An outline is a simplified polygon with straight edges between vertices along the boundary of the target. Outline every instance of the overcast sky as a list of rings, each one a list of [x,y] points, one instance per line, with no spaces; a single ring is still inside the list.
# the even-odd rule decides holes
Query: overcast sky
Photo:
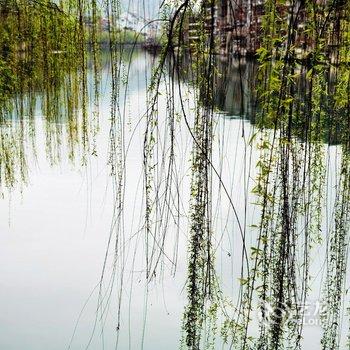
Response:
[[[138,14],[144,16],[144,13],[146,13],[146,17],[151,18],[153,18],[157,16],[160,2],[160,0],[121,0],[122,7],[124,11],[128,10],[129,7],[130,11]]]

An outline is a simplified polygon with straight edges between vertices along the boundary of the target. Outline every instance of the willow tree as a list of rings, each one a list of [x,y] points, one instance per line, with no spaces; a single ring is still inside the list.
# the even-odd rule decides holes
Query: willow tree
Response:
[[[164,251],[170,221],[180,226],[179,204],[181,197],[175,175],[177,133],[183,125],[192,139],[189,196],[187,274],[187,304],[184,311],[182,347],[193,350],[215,348],[219,337],[227,347],[235,349],[301,349],[304,311],[300,306],[306,302],[310,286],[310,263],[315,247],[327,243],[327,269],[323,294],[326,311],[322,316],[324,332],[321,343],[323,349],[339,349],[339,329],[347,261],[349,221],[350,86],[349,55],[350,33],[349,23],[350,5],[348,1],[302,1],[264,0],[261,27],[256,40],[261,44],[255,55],[259,63],[259,73],[256,80],[258,107],[255,132],[248,145],[259,153],[255,185],[250,191],[261,217],[249,231],[242,225],[234,201],[213,161],[213,142],[216,112],[214,106],[219,46],[217,11],[221,2],[212,0],[204,1],[183,0],[163,3],[163,49],[154,68],[147,95],[143,148],[144,212],[145,279],[147,284],[158,275],[166,255]],[[96,124],[88,119],[87,65],[89,40],[95,69],[95,83],[99,84],[97,32],[99,11],[105,13],[109,21],[108,32],[112,79],[110,145],[109,163],[114,181],[115,208],[113,222],[101,279],[97,314],[104,319],[115,279],[119,275],[117,330],[121,330],[120,317],[124,280],[124,254],[125,244],[123,215],[126,178],[125,121],[120,106],[121,87],[126,85],[121,62],[122,47],[118,45],[118,19],[121,4],[116,0],[108,0],[100,10],[94,0],[62,1],[57,5],[48,1],[0,1],[1,32],[0,37],[0,153],[1,184],[12,185],[19,171],[25,180],[26,162],[23,146],[25,121],[29,121],[29,135],[35,134],[35,106],[38,98],[47,124],[47,147],[51,161],[58,159],[61,130],[60,120],[66,119],[72,158],[75,144],[80,136],[84,152],[91,148],[87,137]],[[213,213],[213,179],[219,182],[239,229],[239,235],[233,238],[242,244],[241,277],[235,286],[239,293],[238,302],[228,299],[221,290],[215,259]],[[326,160],[326,143],[339,143],[341,152],[332,220],[328,232],[323,219],[326,212],[328,170]],[[162,139],[158,121],[160,90],[162,81],[166,81],[166,140]],[[102,291],[108,253],[112,248],[114,253],[111,283],[107,292]],[[181,84],[185,79],[194,99],[192,108],[186,108],[186,95]],[[233,15],[230,24],[236,32],[243,22]],[[19,136],[7,121],[19,119]],[[247,235],[257,238],[254,246],[247,247]],[[260,316],[256,331],[252,318],[256,311]],[[247,17],[252,15],[254,1],[249,3]],[[227,10],[235,14],[234,4],[230,1]],[[238,65],[243,64],[240,50],[237,54]],[[96,98],[94,117],[98,117],[98,102]],[[175,98],[179,98],[180,110],[176,107]],[[92,19],[88,26],[86,19],[88,13]],[[98,85],[93,94],[98,98]],[[174,258],[172,271],[177,270]]]
[[[83,20],[91,8],[81,2],[67,1],[57,4],[49,1],[3,0],[0,4],[1,29],[0,34],[0,113],[1,151],[0,180],[1,186],[11,188],[15,182],[27,181],[27,162],[29,147],[36,155],[35,144],[36,125],[38,121],[36,116],[43,115],[46,138],[47,157],[52,164],[59,161],[62,137],[66,135],[71,160],[76,157],[78,145],[82,144],[81,158],[88,152],[90,147],[88,137],[97,126],[96,120],[88,120],[87,111],[88,96],[86,79],[87,53],[89,37],[95,38],[95,25],[89,31]],[[94,67],[98,70],[95,58]],[[98,80],[96,76],[95,81],[98,87]],[[96,90],[94,96],[98,95]]]
[[[242,296],[236,316],[225,320],[223,330],[224,340],[237,349],[266,349],[301,348],[304,312],[300,306],[305,304],[310,286],[310,259],[316,246],[327,241],[327,272],[324,299],[327,308],[324,316],[322,348],[338,348],[340,310],[346,270],[348,234],[348,208],[347,161],[349,130],[348,120],[349,112],[349,3],[345,1],[294,1],[290,2],[266,0],[260,37],[261,44],[256,54],[260,65],[257,83],[259,111],[256,118],[258,128],[251,142],[251,147],[257,147],[260,157],[256,165],[258,174],[251,196],[256,199],[261,221],[256,223],[258,239],[255,246],[243,249],[242,261],[250,260],[241,279]],[[217,317],[219,310],[224,315],[228,314],[216,275],[212,243],[214,235],[212,228],[212,178],[219,175],[212,163],[213,106],[215,63],[218,44],[215,39],[216,30],[216,12],[220,2],[183,1],[174,6],[173,16],[168,26],[167,39],[163,56],[168,55],[175,68],[174,72],[181,78],[184,59],[190,62],[190,70],[185,72],[197,91],[194,124],[190,125],[184,110],[182,117],[193,139],[191,199],[191,213],[189,221],[188,290],[188,303],[184,315],[184,348],[195,349],[214,346],[214,340],[208,340],[207,334],[218,328],[209,322]],[[334,209],[334,221],[330,232],[325,231],[324,218],[326,207],[326,180],[328,176],[324,143],[341,142],[343,160],[339,172],[339,184]],[[253,336],[252,314],[257,310],[261,315],[258,336]],[[186,24],[192,21],[191,31],[196,30],[193,41],[186,39]],[[232,211],[236,214],[233,199],[229,198]],[[221,183],[227,196],[225,184]]]

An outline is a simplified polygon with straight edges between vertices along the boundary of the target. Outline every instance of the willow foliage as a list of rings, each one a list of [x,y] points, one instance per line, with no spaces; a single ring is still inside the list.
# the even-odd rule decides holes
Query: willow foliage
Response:
[[[253,138],[245,145],[259,154],[255,167],[257,172],[249,198],[253,198],[260,217],[249,231],[242,225],[234,201],[213,161],[216,110],[214,104],[218,77],[217,64],[218,41],[215,15],[220,1],[184,1],[163,2],[163,31],[161,40],[163,47],[149,83],[144,121],[143,148],[144,221],[143,228],[146,285],[162,271],[164,260],[170,260],[172,274],[176,271],[176,251],[172,260],[164,250],[169,241],[177,243],[178,237],[168,237],[170,223],[180,227],[180,202],[182,194],[178,192],[176,138],[182,124],[192,138],[190,164],[189,209],[187,227],[187,302],[183,315],[181,347],[192,350],[217,348],[219,342],[232,349],[302,349],[304,309],[299,307],[307,302],[311,282],[310,267],[315,249],[325,243],[327,249],[325,282],[322,297],[324,303],[322,349],[339,349],[340,326],[348,253],[349,228],[350,76],[349,63],[350,27],[350,2],[345,0],[311,1],[264,0],[260,47],[257,52],[259,70],[256,83],[258,107]],[[98,19],[102,12],[109,18],[108,37],[108,52],[111,58],[112,92],[110,102],[110,151],[108,160],[113,178],[115,202],[113,222],[101,279],[97,314],[103,320],[109,303],[104,294],[111,295],[115,279],[119,277],[117,331],[121,326],[121,307],[124,281],[125,243],[123,215],[126,177],[125,111],[120,110],[121,87],[127,86],[128,72],[123,71],[122,54],[117,25],[120,8],[118,0],[108,0],[101,9],[94,0],[61,1],[58,5],[49,1],[1,0],[0,5],[0,185],[11,187],[18,178],[26,179],[27,163],[25,147],[35,134],[35,113],[44,114],[49,159],[54,162],[60,158],[61,133],[67,132],[71,159],[75,157],[75,145],[82,144],[83,156],[94,149],[89,140],[89,134],[96,136],[98,119],[99,73]],[[214,229],[213,204],[213,183],[215,178],[224,194],[238,228],[237,240],[242,244],[241,275],[235,286],[239,295],[237,304],[225,296],[217,270],[215,245],[218,232]],[[327,167],[327,145],[339,145],[341,155],[331,224],[326,226],[327,180],[331,175]],[[114,253],[112,274],[107,293],[102,290],[108,253],[112,248]],[[94,70],[94,91],[89,93],[87,86],[88,45]],[[165,86],[166,126],[159,126],[161,84]],[[193,96],[193,105],[189,108],[183,80]],[[93,119],[88,118],[89,97],[93,100]],[[247,247],[248,235],[257,239],[252,247]],[[240,19],[234,18],[233,27],[237,27]],[[243,58],[238,54],[238,65],[242,65]],[[189,39],[190,27],[196,34]],[[257,324],[253,322],[256,314],[260,315]],[[87,25],[87,14],[92,21]]]
[[[58,4],[48,1],[37,1],[5,0],[0,2],[1,29],[0,34],[0,85],[1,161],[0,170],[2,187],[11,188],[15,182],[27,181],[27,161],[30,151],[35,156],[35,137],[38,124],[38,115],[42,115],[46,132],[46,148],[49,161],[55,164],[60,158],[60,151],[63,139],[67,140],[69,158],[75,159],[81,144],[81,158],[84,159],[84,153],[89,152],[88,134],[97,128],[96,120],[87,120],[88,97],[86,69],[87,61],[87,38],[97,30],[87,31],[82,21],[87,9],[81,8],[81,2],[68,1]],[[94,55],[94,66],[97,72],[97,60]],[[93,95],[98,96],[98,89]]]

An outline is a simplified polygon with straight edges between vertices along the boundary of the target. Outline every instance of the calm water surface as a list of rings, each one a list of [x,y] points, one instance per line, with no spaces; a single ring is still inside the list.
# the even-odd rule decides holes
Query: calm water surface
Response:
[[[177,349],[181,335],[181,320],[186,294],[186,220],[181,220],[176,277],[170,276],[172,265],[165,260],[163,274],[147,285],[144,272],[144,239],[139,231],[142,227],[143,185],[142,151],[144,130],[142,121],[138,123],[145,111],[146,101],[146,88],[155,58],[143,52],[137,52],[132,59],[125,108],[126,141],[130,144],[126,164],[125,210],[123,235],[126,245],[121,259],[125,268],[122,300],[121,325],[118,340],[117,317],[119,278],[118,272],[108,308],[102,319],[97,310],[99,283],[112,221],[114,197],[113,186],[108,163],[110,118],[110,67],[107,60],[102,69],[100,112],[100,130],[96,139],[98,156],[89,156],[86,166],[81,166],[80,158],[71,163],[63,146],[60,162],[52,167],[47,160],[45,150],[45,123],[40,114],[36,115],[37,131],[36,141],[37,157],[29,157],[29,185],[8,192],[0,203],[0,350],[40,350],[85,349],[88,345],[91,350],[114,349],[117,338],[121,349],[145,349],[150,350]],[[247,200],[245,189],[251,188],[257,154],[246,145],[254,126],[236,116],[240,113],[248,117],[254,108],[250,103],[249,90],[246,86],[244,105],[238,95],[237,72],[231,75],[231,82],[221,82],[225,89],[219,87],[218,106],[227,112],[224,116],[218,115],[214,151],[214,160],[234,200],[240,217],[244,217],[244,204]],[[237,298],[236,280],[240,275],[240,262],[241,246],[237,224],[230,211],[229,204],[222,191],[214,192],[215,225],[217,230],[217,262],[224,292]],[[191,140],[188,132],[184,127],[179,134],[176,147],[179,190],[182,194],[184,219],[188,211],[188,193]],[[308,349],[317,349],[321,330],[318,326],[305,328],[305,343]],[[313,275],[322,280],[323,266],[322,250],[313,260]],[[248,228],[258,217],[255,207],[249,201],[245,224]],[[112,274],[113,249],[109,255],[104,289],[108,292],[108,283]],[[160,98],[159,111],[160,129],[165,125],[166,101]],[[175,239],[175,228],[169,228],[169,251],[173,251],[172,243]],[[320,289],[315,287],[310,298],[315,301],[319,297]],[[254,235],[250,235],[247,244],[254,245]],[[329,151],[333,159],[337,151],[332,146]],[[334,180],[329,179],[329,187],[334,186]],[[214,178],[214,189],[219,183]]]

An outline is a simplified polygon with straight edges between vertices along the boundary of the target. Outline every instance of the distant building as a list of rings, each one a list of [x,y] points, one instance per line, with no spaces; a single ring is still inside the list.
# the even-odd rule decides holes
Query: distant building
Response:
[[[205,26],[208,31],[213,30],[216,38],[220,38],[217,49],[218,53],[226,55],[230,54],[235,55],[255,55],[257,49],[261,46],[262,34],[262,20],[265,9],[265,0],[214,0],[214,2],[210,1],[202,1],[202,7],[207,13],[207,18]],[[276,5],[278,16],[276,20],[276,24],[289,20],[292,15],[296,17],[296,27],[293,31],[296,54],[300,55],[308,53],[314,44],[305,31],[306,20],[305,15],[304,2],[301,0],[294,3],[294,8],[288,0],[285,4]],[[336,2],[337,9],[333,12],[337,18],[330,18],[331,22],[331,30],[335,33],[341,29],[338,22],[344,13],[344,6],[347,0],[340,0]],[[196,18],[189,18],[187,38],[189,42],[198,40],[198,23]],[[325,15],[326,0],[315,0],[315,4],[318,11],[319,16]],[[337,35],[329,35],[327,46],[327,50],[331,51],[340,44],[336,42]],[[287,33],[280,32],[282,35]]]

